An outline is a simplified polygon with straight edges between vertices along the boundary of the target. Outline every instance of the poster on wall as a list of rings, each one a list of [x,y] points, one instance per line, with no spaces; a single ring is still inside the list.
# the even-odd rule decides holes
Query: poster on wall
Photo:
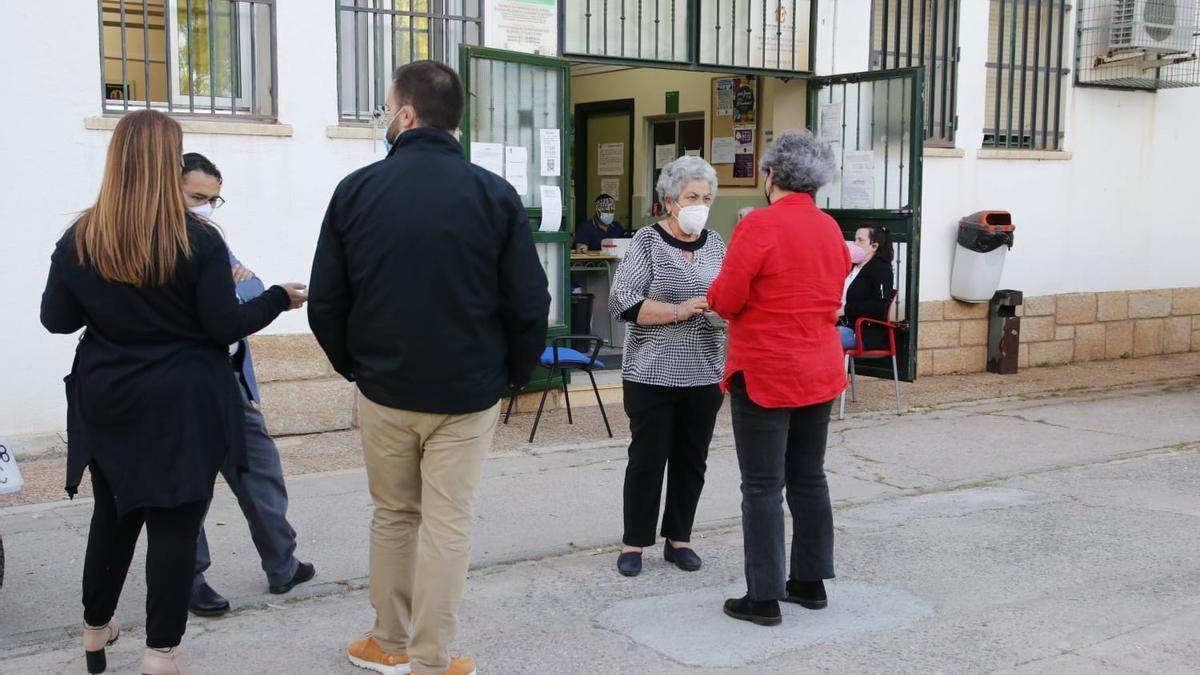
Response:
[[[557,56],[557,0],[484,0],[485,47],[550,56]]]
[[[758,149],[757,126],[758,121],[759,81],[756,76],[721,76],[712,79],[712,118],[710,127],[711,151],[711,162],[717,171],[719,184],[732,186],[754,186],[758,182],[756,159]]]
[[[818,136],[820,140],[828,142],[837,142],[841,140],[843,120],[843,103],[828,103],[820,106]]]
[[[625,174],[624,152],[625,144],[621,142],[614,143],[602,143],[597,145],[597,174],[601,176],[611,175],[618,176]]]
[[[619,201],[620,199],[619,189],[620,179],[618,178],[605,178],[600,180],[600,184],[601,192],[609,195],[615,200]]]
[[[738,178],[754,177],[755,161],[755,156],[752,154],[739,154],[734,155],[733,177]]]
[[[544,177],[551,177],[561,175],[559,164],[561,152],[560,141],[560,131],[556,129],[541,129],[539,134],[540,138],[540,174]]]

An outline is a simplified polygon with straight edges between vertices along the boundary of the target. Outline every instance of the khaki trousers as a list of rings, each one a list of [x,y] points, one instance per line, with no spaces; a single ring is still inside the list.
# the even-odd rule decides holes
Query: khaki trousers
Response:
[[[439,673],[449,667],[448,646],[456,634],[457,614],[470,562],[472,509],[485,458],[498,422],[499,401],[488,410],[462,415],[442,415],[399,410],[373,403],[359,392],[358,409],[369,488],[374,504],[369,559],[369,597],[377,616],[372,635],[381,648],[390,653],[408,653],[414,673]]]

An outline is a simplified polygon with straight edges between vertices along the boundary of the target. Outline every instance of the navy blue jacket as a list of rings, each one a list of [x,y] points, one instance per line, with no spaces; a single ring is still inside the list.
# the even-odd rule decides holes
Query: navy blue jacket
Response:
[[[391,408],[438,414],[463,414],[491,408],[510,386],[525,385],[544,347],[550,302],[546,275],[538,256],[522,201],[506,180],[465,160],[461,145],[445,130],[419,127],[403,133],[387,157],[350,174],[336,187],[322,226],[313,265],[308,310],[311,329],[333,366],[371,401]]]

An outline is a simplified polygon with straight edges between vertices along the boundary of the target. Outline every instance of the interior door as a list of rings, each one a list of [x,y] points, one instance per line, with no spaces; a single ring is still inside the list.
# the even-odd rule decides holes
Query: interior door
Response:
[[[460,53],[460,71],[466,94],[461,140],[468,158],[506,178],[516,189],[526,207],[538,253],[547,277],[551,299],[548,336],[566,335],[570,324],[569,270],[569,250],[572,237],[567,215],[571,213],[569,149],[570,133],[569,63],[562,60],[463,44]],[[555,222],[543,222],[552,207],[543,201],[544,190],[557,195],[559,216]],[[539,369],[528,387],[535,388],[545,385],[545,372]]]
[[[894,285],[898,292],[892,316],[903,327],[897,334],[897,353],[900,379],[915,380],[918,330],[920,235],[923,134],[923,71],[917,68],[838,75],[811,79],[808,90],[808,125],[816,136],[833,144],[836,165],[835,178],[817,194],[817,205],[836,219],[849,241],[859,227],[884,225],[892,232],[895,244]],[[862,361],[859,373],[891,378],[890,362]]]

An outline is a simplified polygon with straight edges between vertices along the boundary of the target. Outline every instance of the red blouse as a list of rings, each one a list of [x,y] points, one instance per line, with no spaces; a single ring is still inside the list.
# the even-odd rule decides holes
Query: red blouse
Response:
[[[729,321],[726,365],[721,389],[727,390],[730,378],[741,370],[751,400],[765,408],[803,407],[832,400],[845,388],[847,381],[836,322],[845,280],[851,269],[850,257],[836,220],[818,209],[809,195],[797,193],[786,196],[769,207],[752,211],[738,224],[732,236],[722,270],[709,289],[707,299],[712,309]]]

